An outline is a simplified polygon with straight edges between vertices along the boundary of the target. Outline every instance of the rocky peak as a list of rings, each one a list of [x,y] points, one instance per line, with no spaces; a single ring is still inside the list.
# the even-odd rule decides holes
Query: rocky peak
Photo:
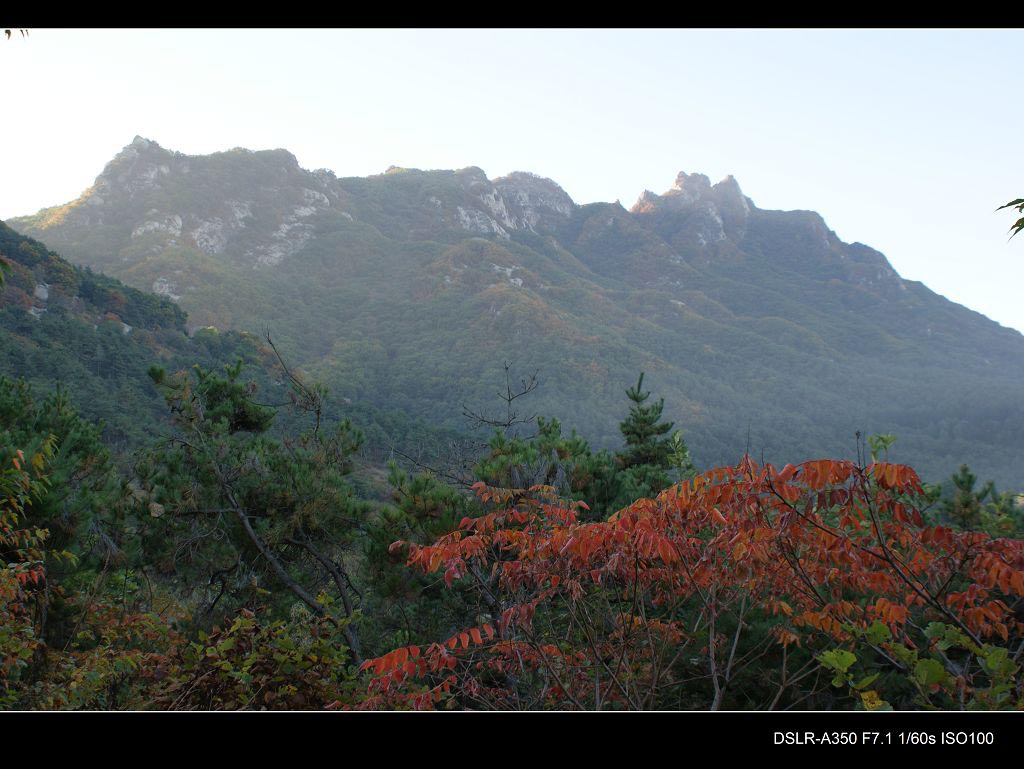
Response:
[[[679,172],[671,189],[660,195],[646,189],[631,210],[636,213],[658,209],[685,210],[709,202],[718,207],[732,211],[740,211],[744,214],[748,213],[753,206],[752,202],[744,196],[736,179],[731,174],[712,186],[708,176],[700,173]]]
[[[471,232],[508,238],[514,230],[536,231],[548,228],[569,217],[576,207],[569,195],[552,180],[524,172],[516,172],[492,181],[488,179],[484,171],[477,167],[468,167],[454,172],[466,193],[468,206],[456,206],[456,221],[458,226]]]
[[[297,157],[293,153],[286,149],[280,148],[270,150],[258,151],[254,151],[242,148],[238,149],[248,154],[261,156],[272,159],[278,162],[288,170],[299,170],[300,168]]]
[[[671,189],[660,195],[646,189],[630,210],[632,214],[645,214],[660,212],[685,214],[686,227],[694,230],[693,236],[697,244],[702,246],[742,233],[754,203],[744,196],[738,182],[730,175],[712,186],[708,176],[698,173],[679,172]]]
[[[486,174],[482,169],[476,166],[469,166],[455,171],[455,175],[465,183],[481,183],[490,184]]]
[[[508,201],[521,208],[525,212],[529,211],[537,215],[538,220],[544,214],[553,214],[564,218],[570,216],[576,205],[570,196],[553,180],[526,172],[514,172],[506,176],[495,180],[494,185]]]
[[[731,174],[713,186],[710,191],[710,195],[721,209],[740,212],[744,215],[748,214],[753,206],[751,201],[744,195],[737,181]]]
[[[313,235],[312,220],[322,211],[331,207],[336,181],[332,173],[304,171],[293,154],[283,149],[254,151],[239,147],[205,156],[193,156],[166,150],[153,141],[138,135],[108,163],[92,187],[78,200],[48,218],[83,228],[109,224],[124,232],[125,242],[119,245],[132,253],[121,255],[121,262],[159,255],[169,247],[193,248],[208,256],[223,256],[258,266],[274,265],[298,251]],[[172,275],[159,275],[149,289],[176,299],[191,287]],[[198,186],[203,194],[193,195]],[[111,255],[119,249],[111,246]]]
[[[688,204],[698,201],[710,191],[711,187],[709,177],[701,173],[687,174],[681,171],[677,176],[672,188],[663,196]]]
[[[155,142],[137,134],[132,141],[127,145],[107,164],[108,168],[113,165],[133,162],[141,158],[149,160],[165,157],[170,157],[172,154]]]
[[[132,142],[124,147],[105,167],[97,179],[94,188],[94,193],[101,196],[114,190],[122,190],[130,194],[159,185],[160,176],[170,173],[170,165],[173,155],[158,144],[137,134]]]

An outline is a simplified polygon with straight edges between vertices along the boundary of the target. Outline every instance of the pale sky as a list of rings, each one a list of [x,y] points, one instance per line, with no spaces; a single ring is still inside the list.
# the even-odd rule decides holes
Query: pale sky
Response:
[[[1024,235],[1007,241],[1014,214],[994,208],[1024,194],[1024,103],[1018,85],[1024,30],[347,30],[38,30],[0,42],[1,143],[0,219],[71,200],[90,185],[107,161],[138,134],[178,151],[197,155],[236,147],[289,149],[304,168],[329,168],[340,176],[365,176],[394,165],[422,168],[482,167],[492,179],[518,169],[553,178],[579,203],[620,200],[628,208],[645,189],[664,192],[680,171],[706,173],[714,182],[731,173],[761,209],[816,209],[843,240],[863,242],[885,253],[900,274],[1011,327],[1024,331]]]

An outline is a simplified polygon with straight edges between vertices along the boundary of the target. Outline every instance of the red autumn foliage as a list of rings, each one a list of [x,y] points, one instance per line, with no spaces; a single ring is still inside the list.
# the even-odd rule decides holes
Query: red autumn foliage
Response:
[[[436,707],[537,708],[656,708],[696,669],[707,685],[710,708],[719,707],[746,654],[742,633],[754,615],[770,622],[775,656],[781,655],[780,697],[787,687],[786,648],[797,645],[847,642],[878,620],[897,638],[913,646],[912,631],[920,622],[937,621],[952,625],[976,643],[1022,638],[1024,627],[1010,607],[1024,595],[1024,542],[925,524],[918,504],[923,490],[913,468],[896,464],[822,460],[776,468],[746,458],[734,467],[717,468],[663,492],[657,499],[641,499],[602,522],[580,523],[576,503],[563,503],[550,487],[513,490],[475,486],[480,499],[495,506],[490,513],[470,519],[428,547],[396,542],[393,550],[407,545],[409,566],[443,574],[446,583],[472,579],[491,612],[490,621],[427,647],[404,647],[363,663],[373,676],[361,708]]]

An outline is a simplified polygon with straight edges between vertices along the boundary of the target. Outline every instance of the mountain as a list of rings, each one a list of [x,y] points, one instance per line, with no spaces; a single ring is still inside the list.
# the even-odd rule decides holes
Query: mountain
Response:
[[[856,453],[856,432],[897,434],[891,459],[912,464],[928,479],[939,480],[964,462],[1001,484],[1024,488],[1024,336],[899,276],[882,254],[860,243],[843,244],[816,212],[759,210],[731,176],[713,185],[705,175],[681,173],[666,193],[645,192],[629,211],[617,203],[576,204],[554,181],[523,172],[492,180],[478,167],[443,172],[396,168],[369,178],[339,178],[328,170],[306,171],[289,152],[237,150],[189,157],[137,136],[76,201],[8,222],[16,230],[43,240],[75,262],[171,299],[189,315],[189,328],[271,329],[288,359],[327,382],[336,395],[370,409],[398,411],[450,429],[464,426],[463,405],[483,411],[505,385],[503,362],[519,377],[539,370],[540,387],[524,401],[523,412],[555,415],[599,446],[615,445],[626,406],[624,391],[643,369],[648,386],[665,399],[665,415],[682,428],[699,466],[735,461],[745,449],[775,463]]]
[[[176,372],[197,363],[211,369],[243,357],[264,382],[270,381],[267,357],[251,336],[234,332],[220,333],[207,329],[190,337],[186,332],[186,314],[169,299],[126,286],[119,281],[70,264],[38,241],[18,234],[0,221],[0,257],[6,268],[0,295],[0,375],[25,378],[41,395],[62,384],[81,413],[91,420],[103,420],[105,442],[122,451],[138,447],[160,432],[167,406],[149,380],[147,368],[158,364]]]

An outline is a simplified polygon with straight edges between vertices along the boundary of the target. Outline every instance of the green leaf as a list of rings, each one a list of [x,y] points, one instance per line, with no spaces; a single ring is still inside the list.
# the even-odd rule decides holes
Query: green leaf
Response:
[[[847,671],[856,661],[856,656],[847,650],[839,649],[824,652],[817,657],[820,663],[827,668],[836,672],[837,676],[833,681],[833,685],[840,686],[845,681]]]
[[[931,640],[937,641],[936,646],[941,652],[953,647],[957,647],[975,651],[978,647],[958,629],[949,625],[938,622],[930,622],[925,631],[925,636]]]
[[[994,647],[986,645],[979,656],[979,660],[986,672],[993,676],[1009,676],[1016,672],[1017,666],[1009,657],[1007,649],[1002,647]]]
[[[892,634],[888,626],[879,620],[875,620],[867,630],[866,635],[869,641],[873,644],[877,645],[888,641],[892,639]]]
[[[828,651],[824,651],[818,654],[818,662],[830,670],[838,671],[845,674],[857,660],[857,655],[845,649],[835,649]]]
[[[879,677],[880,673],[876,673],[866,677],[857,683],[852,685],[855,690],[863,690],[872,683]]]
[[[918,660],[914,670],[914,675],[916,680],[922,685],[927,686],[943,682],[947,677],[946,671],[942,664],[936,660],[928,658]]]

